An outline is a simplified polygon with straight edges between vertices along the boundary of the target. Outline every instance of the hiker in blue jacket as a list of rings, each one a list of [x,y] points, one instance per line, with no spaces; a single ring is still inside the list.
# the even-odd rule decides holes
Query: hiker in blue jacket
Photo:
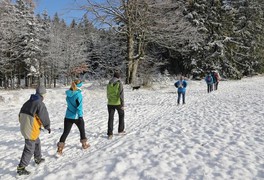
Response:
[[[187,83],[183,78],[181,75],[179,82],[178,80],[175,84],[174,83],[175,87],[178,89],[177,93],[178,91],[178,96],[177,103],[179,106],[181,97],[182,95],[182,101],[184,105],[185,103],[185,95],[187,84]]]
[[[205,76],[205,80],[207,84],[207,92],[210,93],[213,89],[213,85],[214,83],[213,78],[211,74],[212,73],[208,73],[206,77]]]

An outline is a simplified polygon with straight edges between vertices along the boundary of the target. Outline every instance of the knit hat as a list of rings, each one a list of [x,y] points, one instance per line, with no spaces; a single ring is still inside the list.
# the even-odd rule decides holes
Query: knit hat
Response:
[[[119,78],[120,78],[120,73],[117,71],[114,72],[114,77]]]
[[[46,88],[43,86],[41,85],[37,87],[36,90],[36,94],[38,94],[42,96],[45,94],[46,94]]]

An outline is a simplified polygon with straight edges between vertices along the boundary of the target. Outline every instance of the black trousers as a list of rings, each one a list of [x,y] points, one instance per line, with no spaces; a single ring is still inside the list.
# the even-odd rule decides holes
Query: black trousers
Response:
[[[215,90],[219,89],[218,88],[218,86],[219,82],[216,82],[215,85]]]
[[[108,128],[107,135],[113,135],[113,126],[115,110],[117,110],[119,117],[118,133],[119,132],[125,131],[124,130],[124,110],[121,109],[122,106],[120,105],[108,105],[108,112],[109,116],[108,121]]]
[[[209,94],[212,90],[213,92],[213,84],[207,84],[207,91]]]
[[[65,118],[64,121],[64,130],[59,142],[63,142],[63,144],[66,140],[66,139],[70,132],[73,124],[76,124],[80,132],[80,140],[85,139],[87,139],[85,135],[84,120],[82,119],[83,120],[75,119],[77,120],[73,119],[69,119]]]

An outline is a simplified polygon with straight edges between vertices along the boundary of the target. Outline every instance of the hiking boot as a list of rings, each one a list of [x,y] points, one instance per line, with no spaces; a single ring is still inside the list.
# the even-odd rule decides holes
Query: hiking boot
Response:
[[[118,132],[119,135],[123,135],[126,134],[126,131],[121,131],[123,132]]]
[[[79,141],[82,143],[82,148],[85,149],[89,148],[91,146],[87,143],[87,139],[83,139]]]
[[[21,166],[18,166],[17,169],[17,173],[19,176],[22,175],[28,175],[32,172],[26,170],[25,167]]]
[[[58,150],[57,148],[57,153],[60,155],[62,155],[62,152],[65,145],[66,144],[62,142],[58,142],[57,144]]]
[[[108,135],[108,138],[109,140],[113,138],[113,135]]]
[[[34,160],[36,164],[40,164],[44,162],[46,160],[43,158],[35,158]]]

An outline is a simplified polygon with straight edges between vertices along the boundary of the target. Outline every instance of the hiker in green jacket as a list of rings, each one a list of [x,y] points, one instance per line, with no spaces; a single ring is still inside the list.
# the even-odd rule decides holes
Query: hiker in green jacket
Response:
[[[108,112],[109,116],[108,121],[108,129],[107,134],[109,139],[111,139],[113,136],[113,128],[114,116],[115,110],[117,110],[119,117],[119,121],[118,132],[119,134],[123,134],[125,133],[124,128],[125,127],[124,122],[124,95],[123,86],[120,79],[120,73],[118,72],[114,72],[114,76],[113,77],[109,82],[107,86],[107,90],[108,108]]]

